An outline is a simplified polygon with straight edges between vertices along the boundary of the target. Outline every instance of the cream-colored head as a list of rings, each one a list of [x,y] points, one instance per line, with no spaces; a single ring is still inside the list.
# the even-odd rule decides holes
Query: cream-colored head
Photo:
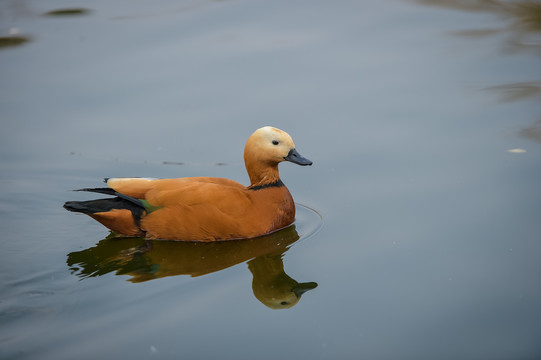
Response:
[[[290,150],[296,148],[290,135],[283,131],[273,127],[267,126],[259,129],[254,132],[247,141],[244,154],[245,158],[248,157],[264,162],[275,164],[284,161]]]
[[[266,126],[257,130],[251,135],[246,144],[244,155],[246,160],[247,157],[251,159],[275,165],[283,161],[290,161],[300,165],[310,165],[313,163],[299,155],[296,151],[294,142],[289,134],[277,128]]]
[[[246,144],[244,152],[244,156],[245,162],[252,184],[258,183],[262,181],[274,181],[278,179],[277,165],[283,161],[289,161],[301,165],[312,165],[311,161],[303,157],[296,151],[294,142],[289,134],[279,129],[270,126],[266,126],[257,130],[251,135]],[[271,176],[268,172],[276,172]]]

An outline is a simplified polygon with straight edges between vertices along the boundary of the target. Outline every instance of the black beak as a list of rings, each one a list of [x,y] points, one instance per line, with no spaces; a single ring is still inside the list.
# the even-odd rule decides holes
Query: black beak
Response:
[[[308,282],[306,283],[300,283],[296,285],[292,288],[292,290],[295,294],[297,298],[300,298],[302,294],[317,287],[318,285],[317,283],[313,282]]]
[[[292,149],[291,149],[286,157],[284,157],[285,160],[302,166],[311,165],[312,165],[312,161],[309,160],[303,157],[297,152],[295,148],[294,148]]]

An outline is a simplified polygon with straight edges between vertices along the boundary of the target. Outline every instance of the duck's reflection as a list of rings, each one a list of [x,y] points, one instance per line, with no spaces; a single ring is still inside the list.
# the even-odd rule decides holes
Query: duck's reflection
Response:
[[[92,248],[68,254],[67,263],[75,274],[82,278],[98,276],[114,271],[118,275],[131,275],[129,281],[137,283],[169,276],[184,275],[199,276],[222,270],[237,264],[248,261],[248,267],[253,276],[252,288],[257,299],[270,308],[274,309],[289,308],[297,303],[304,292],[317,287],[316,282],[299,283],[287,275],[284,270],[283,259],[284,254],[299,237],[294,225],[267,236],[252,239],[207,243],[149,240],[138,238],[116,238],[111,236],[101,241]]]

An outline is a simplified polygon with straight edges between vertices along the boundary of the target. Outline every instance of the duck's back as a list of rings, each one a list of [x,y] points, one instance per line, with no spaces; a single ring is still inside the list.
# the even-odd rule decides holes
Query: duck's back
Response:
[[[187,188],[191,186],[199,186],[206,183],[215,184],[235,188],[245,188],[243,185],[235,181],[229,179],[212,177],[188,177],[186,178],[163,179],[145,178],[113,178],[107,179],[107,185],[111,188],[120,193],[139,199],[146,199],[147,193],[153,190],[162,191],[167,191],[173,189],[177,189]]]

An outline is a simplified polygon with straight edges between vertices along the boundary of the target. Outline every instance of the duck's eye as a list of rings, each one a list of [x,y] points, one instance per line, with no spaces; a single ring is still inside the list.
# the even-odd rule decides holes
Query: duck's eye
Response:
[[[278,145],[279,143],[279,141],[275,140],[272,141],[273,145]]]

